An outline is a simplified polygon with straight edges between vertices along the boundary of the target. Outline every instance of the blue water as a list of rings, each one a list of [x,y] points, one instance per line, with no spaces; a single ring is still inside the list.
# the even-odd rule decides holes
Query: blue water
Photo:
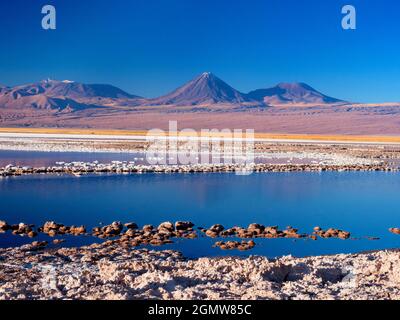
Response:
[[[95,175],[78,177],[68,176],[26,176],[0,179],[0,219],[13,223],[24,222],[38,224],[50,220],[69,225],[84,225],[91,227],[117,220],[124,222],[134,221],[140,225],[147,224],[157,225],[164,221],[189,220],[200,226],[207,227],[218,222],[228,227],[236,225],[246,226],[253,222],[269,225],[279,225],[282,229],[289,225],[298,228],[300,232],[311,233],[314,226],[341,228],[350,232],[359,240],[321,239],[317,241],[281,239],[256,239],[257,247],[249,252],[225,252],[211,246],[216,240],[205,238],[194,240],[182,240],[162,249],[179,249],[188,257],[211,256],[229,254],[247,255],[258,254],[274,257],[289,254],[300,256],[320,254],[347,253],[379,249],[400,247],[400,236],[389,233],[387,228],[400,226],[400,174],[377,172],[326,172],[322,173],[260,173],[247,176],[239,176],[232,174],[189,174]],[[0,238],[0,246],[5,247],[32,241],[31,239],[2,234]],[[66,246],[90,243],[94,238],[67,237]],[[380,237],[377,241],[366,240],[365,236]]]

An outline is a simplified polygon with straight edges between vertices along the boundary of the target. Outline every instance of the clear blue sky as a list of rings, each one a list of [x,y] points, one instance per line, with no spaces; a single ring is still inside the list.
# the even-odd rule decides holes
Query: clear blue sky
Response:
[[[271,86],[279,82],[299,81],[308,83],[324,93],[346,100],[365,102],[400,101],[400,2],[391,0],[136,0],[2,0],[0,6],[0,34],[2,46],[0,52],[0,83],[11,85],[33,82],[46,78],[67,79],[89,83],[111,83],[134,94],[150,97],[164,94],[204,71],[211,71],[239,90],[245,92],[258,88]],[[57,31],[45,31],[41,29],[41,7],[45,4],[54,4],[57,9]],[[341,7],[346,4],[353,4],[357,10],[357,31],[344,31],[341,27]]]

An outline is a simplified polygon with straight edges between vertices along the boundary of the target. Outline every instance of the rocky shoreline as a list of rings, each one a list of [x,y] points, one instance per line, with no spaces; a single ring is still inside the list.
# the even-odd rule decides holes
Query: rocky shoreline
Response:
[[[0,300],[72,299],[83,300],[110,299],[114,300],[137,299],[155,299],[159,300],[182,299],[233,299],[316,300],[337,299],[343,300],[366,299],[400,299],[400,251],[383,251],[355,254],[296,258],[289,256],[273,259],[257,256],[251,256],[247,258],[232,257],[187,259],[175,251],[153,251],[145,249],[137,250],[114,244],[95,244],[87,247],[33,250],[29,245],[18,248],[0,249]]]
[[[126,161],[114,161],[108,164],[101,164],[96,161],[94,162],[84,162],[62,163],[54,166],[40,167],[36,167],[8,165],[5,167],[0,168],[0,177],[15,176],[37,174],[69,174],[78,175],[98,173],[128,174],[137,173],[197,173],[230,172],[236,173],[267,172],[307,172],[340,171],[389,171],[398,172],[400,168],[391,166],[385,163],[371,164],[355,164],[337,165],[315,164],[250,164],[246,165],[224,164],[181,165],[138,165],[134,163]]]

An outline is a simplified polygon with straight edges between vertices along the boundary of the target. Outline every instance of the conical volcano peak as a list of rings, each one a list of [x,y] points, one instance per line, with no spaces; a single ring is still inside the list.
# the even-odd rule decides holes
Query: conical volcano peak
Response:
[[[191,81],[198,82],[219,82],[217,81],[224,82],[216,76],[211,72],[204,72],[198,76]]]
[[[153,104],[170,105],[195,105],[206,104],[229,103],[237,104],[248,101],[247,100],[246,96],[233,88],[209,71],[203,73],[171,93],[156,99],[151,100]]]
[[[201,75],[201,77],[209,77],[214,75],[210,72],[203,72]]]

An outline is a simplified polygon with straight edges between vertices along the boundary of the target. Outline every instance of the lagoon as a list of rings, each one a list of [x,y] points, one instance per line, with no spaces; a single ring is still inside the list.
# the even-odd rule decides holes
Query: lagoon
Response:
[[[135,222],[140,225],[149,224],[157,225],[164,221],[190,220],[198,226],[208,227],[213,224],[220,223],[227,227],[242,226],[255,222],[267,225],[292,226],[298,228],[299,232],[310,233],[315,226],[340,228],[351,232],[355,240],[325,239],[312,240],[274,239],[256,239],[257,246],[249,252],[226,252],[212,246],[216,240],[207,238],[192,240],[182,240],[159,249],[176,249],[182,251],[186,257],[257,254],[273,257],[291,254],[297,256],[360,252],[361,251],[400,247],[400,236],[389,233],[388,228],[400,226],[400,198],[397,193],[400,188],[400,174],[380,172],[335,172],[313,173],[290,172],[286,173],[255,173],[248,176],[240,176],[228,173],[172,174],[92,175],[77,177],[65,175],[38,175],[4,178],[0,179],[0,219],[13,223],[25,222],[39,225],[51,220],[68,225],[86,225],[89,229],[102,223],[108,224],[116,220],[124,222]],[[31,239],[18,237],[7,234],[0,234],[0,247],[6,247],[29,243]],[[66,237],[66,246],[74,246],[99,241],[89,237]],[[375,242],[365,237],[380,237]]]

